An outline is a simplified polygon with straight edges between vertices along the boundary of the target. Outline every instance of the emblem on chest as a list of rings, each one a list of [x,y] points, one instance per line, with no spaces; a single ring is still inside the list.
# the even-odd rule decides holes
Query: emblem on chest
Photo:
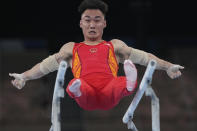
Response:
[[[97,52],[97,48],[91,48],[88,50],[92,53],[96,53]]]

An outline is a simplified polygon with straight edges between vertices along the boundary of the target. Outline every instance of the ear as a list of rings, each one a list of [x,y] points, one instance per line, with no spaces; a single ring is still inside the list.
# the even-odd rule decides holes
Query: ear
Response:
[[[105,19],[104,24],[104,28],[106,28],[107,24]]]
[[[82,27],[82,23],[81,19],[79,24],[80,28],[82,28],[81,25]]]

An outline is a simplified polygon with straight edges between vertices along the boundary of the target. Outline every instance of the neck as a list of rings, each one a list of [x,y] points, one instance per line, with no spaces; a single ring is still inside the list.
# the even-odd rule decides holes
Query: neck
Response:
[[[90,40],[85,40],[84,43],[88,45],[96,45],[102,42],[103,41],[105,41],[101,39],[99,40],[92,41]]]

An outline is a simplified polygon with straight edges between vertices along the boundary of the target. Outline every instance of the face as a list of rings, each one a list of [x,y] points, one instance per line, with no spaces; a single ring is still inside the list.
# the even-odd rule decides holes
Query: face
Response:
[[[101,40],[101,38],[102,40],[103,30],[106,26],[106,22],[103,14],[100,10],[96,9],[88,9],[86,10],[85,10],[81,17],[80,24],[80,26],[82,30],[85,40],[92,41]]]

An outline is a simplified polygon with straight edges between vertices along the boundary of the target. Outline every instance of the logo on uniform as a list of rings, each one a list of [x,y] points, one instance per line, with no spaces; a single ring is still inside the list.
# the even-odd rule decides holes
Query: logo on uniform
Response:
[[[97,52],[97,48],[93,48],[89,49],[90,52],[93,53]]]

